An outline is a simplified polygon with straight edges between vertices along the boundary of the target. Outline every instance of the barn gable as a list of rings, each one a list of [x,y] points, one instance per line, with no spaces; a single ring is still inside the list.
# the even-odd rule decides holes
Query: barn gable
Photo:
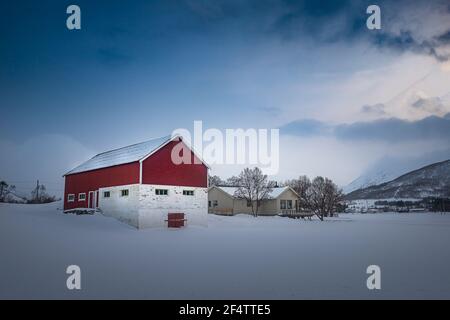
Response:
[[[196,159],[200,161],[194,161],[190,164],[174,164],[171,158],[172,149],[179,143],[183,143],[183,141],[179,142],[179,139],[174,139],[153,153],[149,157],[142,161],[142,169],[141,184],[147,184],[170,185],[182,186],[199,187],[207,188],[208,167],[192,150],[186,143],[185,145],[191,153],[191,159]]]

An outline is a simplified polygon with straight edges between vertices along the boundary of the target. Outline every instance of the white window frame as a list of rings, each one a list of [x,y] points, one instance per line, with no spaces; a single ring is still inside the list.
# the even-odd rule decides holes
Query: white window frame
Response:
[[[67,197],[67,202],[75,202],[75,194],[68,194]]]
[[[130,189],[122,189],[120,192],[121,197],[128,197],[130,193],[129,190]],[[125,196],[123,193],[125,190],[127,194]]]
[[[86,201],[86,193],[79,193],[78,195],[78,199],[79,203],[81,201]],[[84,198],[82,200],[81,197],[83,194]]]
[[[169,190],[167,189],[163,189],[157,188],[159,189],[155,189],[155,195],[162,196],[168,196]],[[162,191],[166,191],[162,193],[159,192]]]
[[[194,190],[183,190],[183,195],[186,196],[194,196]]]
[[[110,198],[111,196],[111,191],[103,191],[102,195],[104,199],[105,198]],[[108,196],[105,196],[105,193],[108,193]]]

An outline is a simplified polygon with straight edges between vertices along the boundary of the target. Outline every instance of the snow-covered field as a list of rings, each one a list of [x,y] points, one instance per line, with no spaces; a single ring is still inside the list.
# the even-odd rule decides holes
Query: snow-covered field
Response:
[[[401,214],[347,215],[328,221],[301,221],[278,217],[261,217],[257,219],[243,215],[231,217],[209,216],[209,228],[191,227],[180,230],[156,229],[136,230],[111,218],[100,216],[81,216],[65,215],[57,209],[60,203],[45,205],[0,204],[0,298],[85,298],[240,299],[356,298],[450,298],[450,215],[430,214]],[[66,267],[73,264],[80,265],[82,274],[82,290],[69,291],[66,287]],[[369,291],[366,286],[366,267],[372,264],[380,265],[382,289],[378,291]]]

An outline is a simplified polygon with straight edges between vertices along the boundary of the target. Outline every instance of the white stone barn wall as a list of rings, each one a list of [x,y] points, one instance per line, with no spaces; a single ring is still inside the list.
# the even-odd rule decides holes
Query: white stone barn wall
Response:
[[[104,215],[113,217],[137,228],[139,227],[139,200],[140,190],[139,192],[140,184],[134,184],[132,185],[126,185],[113,187],[101,188],[99,190],[99,207]],[[128,189],[129,191],[129,195],[125,197],[121,196],[121,190]],[[110,192],[110,197],[105,199],[104,195],[105,190]]]
[[[207,225],[207,214],[208,188],[203,188],[174,186],[156,185],[141,185],[140,187],[139,224],[139,228],[154,227],[163,227],[167,226],[167,217],[168,213],[184,213],[187,220],[185,225]],[[168,189],[168,195],[156,195],[155,189]],[[183,190],[190,190],[194,191],[194,196],[189,196],[183,195]]]
[[[103,188],[99,189],[99,207],[106,216],[114,217],[137,228],[160,227],[167,227],[167,223],[168,213],[184,213],[186,221],[185,226],[196,225],[207,226],[207,218],[208,188],[185,187],[177,186],[135,184],[122,186]],[[168,195],[156,195],[155,189],[168,189]],[[194,196],[183,195],[183,190],[190,190],[194,191]],[[125,197],[121,196],[121,190],[129,189],[129,195]],[[104,198],[104,191],[110,191],[110,198]]]

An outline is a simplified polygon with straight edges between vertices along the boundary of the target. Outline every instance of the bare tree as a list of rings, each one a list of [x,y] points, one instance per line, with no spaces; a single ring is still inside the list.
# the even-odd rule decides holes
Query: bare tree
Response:
[[[267,199],[275,183],[273,182],[269,182],[266,174],[265,176],[259,168],[255,167],[254,169],[247,168],[242,171],[238,177],[237,181],[238,183],[238,188],[236,191],[235,196],[239,198],[244,199],[251,204],[252,212],[253,216],[256,217],[258,216],[258,211],[262,200]]]
[[[215,175],[213,176],[208,176],[208,184],[210,187],[215,186],[220,186],[225,184],[224,182],[219,176]]]
[[[299,198],[299,208],[305,209],[309,209],[308,189],[311,187],[311,182],[309,178],[307,176],[303,175],[304,176],[301,176],[297,179],[288,180],[283,184],[290,187],[298,194]]]
[[[318,218],[323,221],[324,217],[333,216],[337,206],[342,200],[342,191],[330,179],[321,177],[320,176],[315,178],[312,182],[310,187],[307,192],[308,196],[309,203],[309,207]]]
[[[331,180],[327,178],[325,178],[325,216],[328,217],[328,216],[332,217],[336,211],[338,206],[343,200],[344,195],[343,194],[342,190],[338,188],[338,186]]]
[[[228,178],[224,184],[226,186],[234,187],[239,186],[239,177],[235,176],[231,176],[233,177]]]
[[[14,185],[10,185],[4,181],[0,181],[0,202],[4,202],[7,195],[14,192],[15,191],[15,187]]]
[[[28,201],[28,203],[48,203],[56,201],[56,197],[55,196],[51,196],[47,194],[45,185],[39,184],[31,193],[31,200]]]

